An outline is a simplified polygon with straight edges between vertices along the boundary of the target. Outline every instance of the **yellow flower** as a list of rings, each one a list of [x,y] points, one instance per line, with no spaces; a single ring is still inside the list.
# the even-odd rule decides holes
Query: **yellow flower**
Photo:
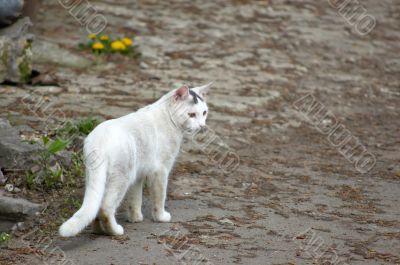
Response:
[[[96,34],[90,34],[89,33],[88,38],[93,40],[96,39],[97,35],[96,37]]]
[[[111,44],[112,51],[113,50],[117,51],[124,50],[126,49],[126,45],[123,42],[119,41],[113,41]]]
[[[104,49],[104,45],[102,43],[98,42],[97,42],[92,45],[92,49],[96,50],[100,50]]]
[[[130,46],[134,43],[133,42],[130,38],[126,38],[126,37],[121,40],[126,46]]]
[[[107,35],[102,35],[101,37],[100,35],[100,40],[105,41],[109,40],[109,36]]]

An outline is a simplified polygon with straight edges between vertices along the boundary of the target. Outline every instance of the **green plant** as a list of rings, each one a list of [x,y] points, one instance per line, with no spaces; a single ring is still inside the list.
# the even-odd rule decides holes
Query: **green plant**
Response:
[[[45,170],[45,174],[43,179],[43,183],[45,188],[48,189],[56,188],[58,185],[62,183],[63,172],[63,168],[58,168],[54,169],[50,168]]]
[[[78,134],[78,130],[75,124],[70,121],[65,122],[62,127],[58,128],[55,132],[55,133],[58,137],[65,138],[72,138],[70,137]]]
[[[24,182],[25,186],[30,190],[34,189],[42,191],[61,188],[62,187],[76,187],[81,184],[81,180],[84,173],[84,165],[81,151],[79,146],[73,146],[78,142],[73,139],[78,136],[87,136],[99,123],[98,119],[91,117],[89,117],[75,122],[68,121],[60,128],[53,132],[48,133],[53,136],[53,140],[47,135],[42,136],[42,143],[46,147],[36,161],[40,169],[34,172],[30,171],[25,171]],[[57,156],[58,152],[68,149],[71,156],[69,166],[63,165],[60,161],[60,156]]]
[[[65,185],[73,187],[75,187],[80,183],[76,180],[82,179],[82,176],[84,176],[84,165],[82,157],[82,152],[73,152],[71,156],[71,163],[67,170],[64,170],[66,180]]]
[[[99,123],[99,121],[95,118],[89,117],[85,119],[83,119],[78,121],[77,126],[79,132],[84,135],[88,135]]]
[[[81,207],[81,203],[82,204],[80,199],[72,197],[67,197],[64,201],[65,204],[67,204],[67,206],[70,206],[75,209],[79,209]]]
[[[46,144],[45,144],[47,148],[47,151],[52,154],[55,154],[63,150],[71,143],[70,140],[60,139],[56,139],[56,140],[49,142],[48,140]],[[43,143],[45,143],[44,141]]]
[[[40,171],[36,172],[28,171],[25,172],[25,184],[28,189],[36,189],[41,190],[42,188],[47,189],[58,188],[63,181],[64,172],[64,168],[58,162],[53,155],[67,148],[71,141],[62,139],[50,140],[48,136],[43,136],[42,139],[43,144],[47,149],[43,150],[37,160],[37,163],[40,167]]]
[[[11,237],[8,233],[4,232],[1,232],[0,235],[0,243],[4,243],[10,240],[11,238]]]
[[[32,172],[28,171],[26,172],[25,173],[25,182],[28,189],[34,189],[35,185],[35,176]]]
[[[56,130],[55,134],[59,137],[65,139],[69,139],[73,138],[77,136],[86,136],[99,124],[99,120],[95,118],[91,117],[87,117],[89,118],[82,119],[74,123],[70,121],[68,121],[60,128]]]

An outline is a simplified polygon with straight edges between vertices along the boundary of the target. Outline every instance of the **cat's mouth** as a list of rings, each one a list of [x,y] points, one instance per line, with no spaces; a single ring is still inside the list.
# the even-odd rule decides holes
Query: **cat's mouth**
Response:
[[[208,127],[206,126],[202,126],[202,127],[194,129],[190,128],[191,129],[187,129],[187,132],[191,134],[204,133],[208,131]]]

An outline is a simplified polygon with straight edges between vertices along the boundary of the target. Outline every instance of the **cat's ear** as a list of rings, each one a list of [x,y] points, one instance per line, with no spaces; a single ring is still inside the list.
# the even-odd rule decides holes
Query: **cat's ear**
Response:
[[[204,99],[206,99],[208,95],[210,87],[211,87],[212,83],[213,82],[211,82],[207,84],[199,87],[193,88],[193,89],[198,95]]]
[[[185,85],[177,89],[176,90],[174,94],[174,98],[176,101],[181,100],[186,100],[189,96],[189,87]]]

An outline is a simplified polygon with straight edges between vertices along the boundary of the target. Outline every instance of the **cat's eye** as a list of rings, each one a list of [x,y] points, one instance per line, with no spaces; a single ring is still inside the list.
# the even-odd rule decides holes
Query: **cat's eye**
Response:
[[[203,114],[203,116],[205,116],[207,112],[208,111],[204,111]]]
[[[196,113],[188,113],[189,117],[193,118],[196,117]]]

